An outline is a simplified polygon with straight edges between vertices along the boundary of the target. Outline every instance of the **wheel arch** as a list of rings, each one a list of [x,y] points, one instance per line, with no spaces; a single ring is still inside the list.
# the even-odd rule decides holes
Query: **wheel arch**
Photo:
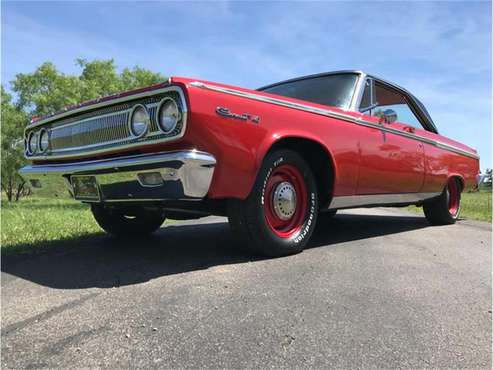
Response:
[[[314,138],[296,135],[286,135],[281,137],[279,136],[268,145],[261,150],[257,159],[257,166],[259,169],[263,159],[269,153],[278,149],[290,149],[295,151],[303,157],[310,167],[315,177],[320,199],[320,207],[322,208],[328,205],[332,196],[337,172],[335,162],[332,154],[326,146],[318,140]]]
[[[458,180],[460,187],[460,191],[462,192],[465,188],[465,180],[461,174],[456,173],[452,173],[447,177],[447,181],[444,187],[447,186],[448,182],[452,179],[454,179]]]

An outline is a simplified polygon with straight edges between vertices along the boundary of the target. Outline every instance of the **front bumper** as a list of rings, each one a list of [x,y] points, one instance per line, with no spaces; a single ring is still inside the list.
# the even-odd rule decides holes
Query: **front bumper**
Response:
[[[168,200],[201,199],[207,194],[212,178],[216,162],[215,158],[208,153],[192,150],[188,151],[166,152],[152,154],[148,154],[92,161],[79,162],[67,164],[30,165],[22,168],[19,172],[30,184],[34,193],[42,196],[53,197],[74,198],[73,176],[94,176],[99,194],[98,199],[82,199],[75,196],[76,199],[93,202],[158,201]],[[141,180],[152,172],[154,178],[161,176],[163,180],[156,184],[149,185]]]

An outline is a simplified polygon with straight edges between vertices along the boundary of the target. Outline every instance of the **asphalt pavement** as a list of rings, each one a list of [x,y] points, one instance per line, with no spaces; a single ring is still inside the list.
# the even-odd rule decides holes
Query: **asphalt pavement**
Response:
[[[492,315],[491,276],[491,224],[463,220],[452,226],[430,227],[422,216],[391,209],[343,211],[331,221],[319,226],[309,248],[295,256],[273,259],[256,258],[241,248],[231,234],[226,219],[215,217],[177,223],[163,228],[154,236],[138,240],[120,240],[101,234],[60,242],[40,254],[4,257],[1,264],[1,362],[2,368],[215,368],[491,368]]]

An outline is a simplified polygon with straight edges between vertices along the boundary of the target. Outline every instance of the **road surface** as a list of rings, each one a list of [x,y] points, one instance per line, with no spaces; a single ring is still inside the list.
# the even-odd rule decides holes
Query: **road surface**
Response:
[[[318,229],[310,247],[299,255],[275,259],[258,259],[239,248],[224,218],[210,217],[202,220],[182,222],[162,229],[154,236],[138,241],[118,241],[104,235],[95,235],[82,239],[61,242],[41,254],[10,257],[2,259],[1,302],[2,368],[76,368],[87,367],[136,368],[164,367],[173,368],[336,368],[425,368],[430,367],[491,368],[491,224],[463,220],[452,226],[430,227],[422,216],[391,209],[345,211]]]

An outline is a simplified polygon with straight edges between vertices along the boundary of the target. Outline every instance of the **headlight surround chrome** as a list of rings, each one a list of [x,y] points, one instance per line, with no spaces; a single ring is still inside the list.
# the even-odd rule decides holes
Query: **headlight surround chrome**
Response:
[[[142,104],[138,104],[133,107],[131,112],[129,116],[128,126],[130,131],[133,136],[138,138],[142,137],[147,134],[150,124],[150,116],[146,107]]]
[[[26,149],[28,154],[30,155],[35,154],[38,148],[38,137],[39,133],[35,131],[32,131],[28,134],[27,139],[27,144]]]
[[[156,111],[156,116],[155,118],[159,128],[163,133],[167,134],[173,131],[182,117],[182,114],[179,107],[177,103],[173,98],[169,97],[164,97],[160,102]]]
[[[49,134],[47,130],[46,129],[42,129],[39,131],[38,138],[39,136],[38,143],[38,148],[40,152],[40,153],[44,153],[48,150],[49,144]]]

